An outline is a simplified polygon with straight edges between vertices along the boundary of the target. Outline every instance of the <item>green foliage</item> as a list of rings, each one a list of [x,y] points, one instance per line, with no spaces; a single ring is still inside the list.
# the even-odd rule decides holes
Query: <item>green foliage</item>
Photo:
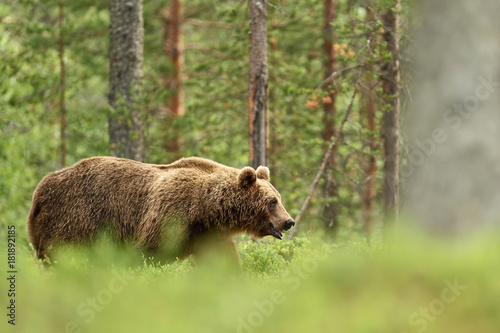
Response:
[[[252,274],[269,275],[276,275],[283,271],[292,262],[297,259],[297,253],[303,251],[310,242],[305,238],[295,238],[288,242],[281,241],[273,239],[267,239],[264,241],[253,241],[249,240],[249,237],[244,237],[242,242],[238,242],[238,247],[241,254],[240,256],[243,270]]]
[[[414,230],[405,230],[381,244],[370,245],[362,241],[333,245],[301,238],[293,242],[254,242],[245,238],[240,244],[244,268],[242,274],[223,266],[196,268],[189,260],[165,264],[149,260],[134,265],[124,258],[130,255],[117,248],[102,246],[95,252],[70,251],[61,256],[57,265],[47,269],[34,264],[30,254],[22,245],[17,248],[18,278],[16,282],[17,321],[15,327],[4,326],[7,332],[71,332],[75,326],[82,332],[120,331],[125,332],[274,332],[281,330],[288,332],[417,332],[471,332],[480,327],[485,332],[496,332],[500,322],[497,312],[497,301],[500,296],[497,279],[500,269],[500,251],[497,232],[493,232],[457,242],[430,237]],[[279,260],[263,262],[263,252]],[[0,290],[7,290],[7,279],[1,279]],[[5,248],[5,239],[0,239],[0,247]]]
[[[1,52],[0,71],[0,158],[2,169],[0,176],[0,231],[8,224],[16,224],[19,230],[23,230],[30,205],[31,195],[38,181],[48,172],[59,168],[59,76],[57,11],[58,2],[22,1],[8,1],[0,3],[0,48]],[[68,134],[68,162],[73,163],[86,156],[107,154],[107,122],[105,114],[106,100],[104,93],[106,87],[106,69],[107,40],[93,37],[100,34],[106,35],[108,20],[104,4],[96,5],[88,0],[74,5],[66,4],[64,35],[66,43],[65,56],[67,74],[66,87]]]
[[[179,279],[184,277],[188,274],[193,271],[193,263],[189,260],[181,260],[177,259],[174,263],[164,263],[157,261],[152,257],[149,258],[144,258],[144,262],[143,267],[136,269],[135,273],[138,277],[146,282],[154,281],[160,279],[170,278],[175,279]]]

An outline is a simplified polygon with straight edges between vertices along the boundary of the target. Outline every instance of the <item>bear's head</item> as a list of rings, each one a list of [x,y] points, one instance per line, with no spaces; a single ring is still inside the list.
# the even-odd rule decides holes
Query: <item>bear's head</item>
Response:
[[[261,166],[255,170],[250,167],[246,167],[240,170],[237,177],[238,184],[240,188],[245,194],[246,201],[251,203],[248,208],[248,219],[245,223],[244,231],[258,237],[262,237],[270,235],[281,240],[283,238],[282,231],[290,229],[295,223],[282,204],[280,193],[271,185],[269,168]]]

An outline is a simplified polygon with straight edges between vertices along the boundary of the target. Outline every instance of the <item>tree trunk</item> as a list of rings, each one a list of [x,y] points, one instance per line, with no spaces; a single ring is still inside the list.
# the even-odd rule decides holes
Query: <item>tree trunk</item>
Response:
[[[249,87],[248,103],[249,109],[249,146],[250,164],[254,169],[261,165],[268,165],[269,128],[268,125],[268,83],[267,50],[267,0],[249,0],[250,14],[250,64]]]
[[[67,132],[66,110],[65,97],[66,86],[65,85],[65,73],[64,50],[64,38],[63,33],[64,13],[64,9],[63,4],[61,1],[59,4],[58,22],[59,26],[59,48],[58,52],[60,65],[60,114],[61,126],[60,130],[61,148],[60,154],[61,158],[61,168],[64,168],[66,165],[66,154]]]
[[[415,54],[416,70],[414,74],[415,89],[414,96],[414,108],[406,121],[411,127],[410,137],[409,160],[401,170],[401,178],[407,179],[404,209],[412,215],[412,220],[428,228],[433,233],[471,235],[478,229],[493,231],[492,225],[500,222],[500,192],[498,188],[500,176],[500,150],[498,146],[500,139],[500,65],[498,61],[500,28],[498,17],[500,3],[496,0],[485,0],[478,3],[462,0],[442,0],[440,1],[423,1],[420,5],[421,31],[415,41]]]
[[[383,115],[383,126],[382,133],[384,148],[384,211],[386,222],[390,223],[397,218],[398,208],[399,184],[399,121],[400,106],[399,91],[399,33],[398,29],[399,25],[399,18],[397,13],[393,9],[395,8],[389,8],[382,16],[382,22],[384,26],[384,31],[383,38],[387,45],[387,50],[392,54],[392,60],[385,64],[385,68],[382,75],[382,81],[384,96],[384,101],[386,105]],[[399,7],[399,0],[395,0],[395,7]]]
[[[171,121],[177,117],[184,115],[185,111],[184,106],[184,94],[182,78],[184,67],[184,52],[182,36],[182,22],[183,10],[181,0],[170,0],[170,8],[166,11],[165,20],[164,50],[168,59],[172,66],[172,70],[166,80],[166,88],[172,92],[167,113],[167,121]],[[175,153],[178,155],[182,140],[178,131],[173,133],[173,137],[166,138],[166,151]]]
[[[366,87],[363,91],[367,123],[367,128],[369,132],[368,140],[369,150],[369,155],[365,171],[365,176],[366,180],[365,189],[363,196],[362,211],[363,225],[363,229],[367,237],[370,238],[373,221],[373,203],[375,196],[376,165],[375,152],[377,148],[377,142],[374,135],[376,128],[376,120],[375,87],[376,83],[372,78],[373,66],[368,62],[365,82]],[[374,33],[370,33],[368,37],[368,50],[370,54],[369,57],[374,55],[376,42]],[[374,9],[369,6],[367,8],[367,25],[373,27],[375,23]]]
[[[323,216],[326,229],[330,232],[335,232],[338,226],[337,191],[337,185],[333,169],[337,166],[336,160],[337,150],[335,145],[332,151],[327,165],[327,169],[325,173],[325,186],[324,190],[326,201],[323,211]],[[325,79],[329,78],[336,68],[336,56],[334,46],[335,39],[332,24],[335,20],[336,12],[336,5],[335,0],[324,0],[323,25],[323,43]],[[323,99],[323,121],[325,125],[323,136],[323,140],[328,144],[332,139],[332,137],[336,135],[335,130],[336,104],[336,95],[333,89],[327,87],[328,97]]]
[[[142,70],[143,56],[143,35],[142,0],[132,0],[126,1],[110,0],[110,49],[109,53],[110,65],[109,83],[110,87],[109,102],[113,110],[109,118],[110,151],[112,155],[142,161],[145,156],[143,129],[143,123],[137,102],[140,84],[143,74]]]

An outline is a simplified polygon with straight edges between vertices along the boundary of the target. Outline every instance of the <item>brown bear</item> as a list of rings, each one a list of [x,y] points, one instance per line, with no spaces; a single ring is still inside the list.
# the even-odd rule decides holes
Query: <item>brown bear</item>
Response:
[[[48,261],[48,246],[57,243],[88,243],[95,239],[99,231],[104,231],[121,241],[131,241],[138,247],[160,253],[168,253],[170,257],[185,257],[192,253],[201,238],[211,236],[229,246],[237,254],[232,236],[243,231],[258,238],[270,235],[282,240],[282,231],[290,229],[295,223],[282,205],[280,193],[269,183],[269,168],[260,166],[257,170],[247,166],[240,170],[198,157],[183,158],[169,165],[146,164],[122,158],[106,157],[93,157],[81,161],[70,167],[49,174],[42,180],[34,191],[32,205],[27,222],[29,237],[38,257]]]

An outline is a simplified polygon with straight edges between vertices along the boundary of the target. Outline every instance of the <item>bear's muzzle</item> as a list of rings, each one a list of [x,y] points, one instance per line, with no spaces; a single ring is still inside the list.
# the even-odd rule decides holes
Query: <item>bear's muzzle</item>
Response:
[[[295,221],[292,219],[287,220],[284,224],[284,228],[282,229],[286,231],[288,230],[295,225]]]

